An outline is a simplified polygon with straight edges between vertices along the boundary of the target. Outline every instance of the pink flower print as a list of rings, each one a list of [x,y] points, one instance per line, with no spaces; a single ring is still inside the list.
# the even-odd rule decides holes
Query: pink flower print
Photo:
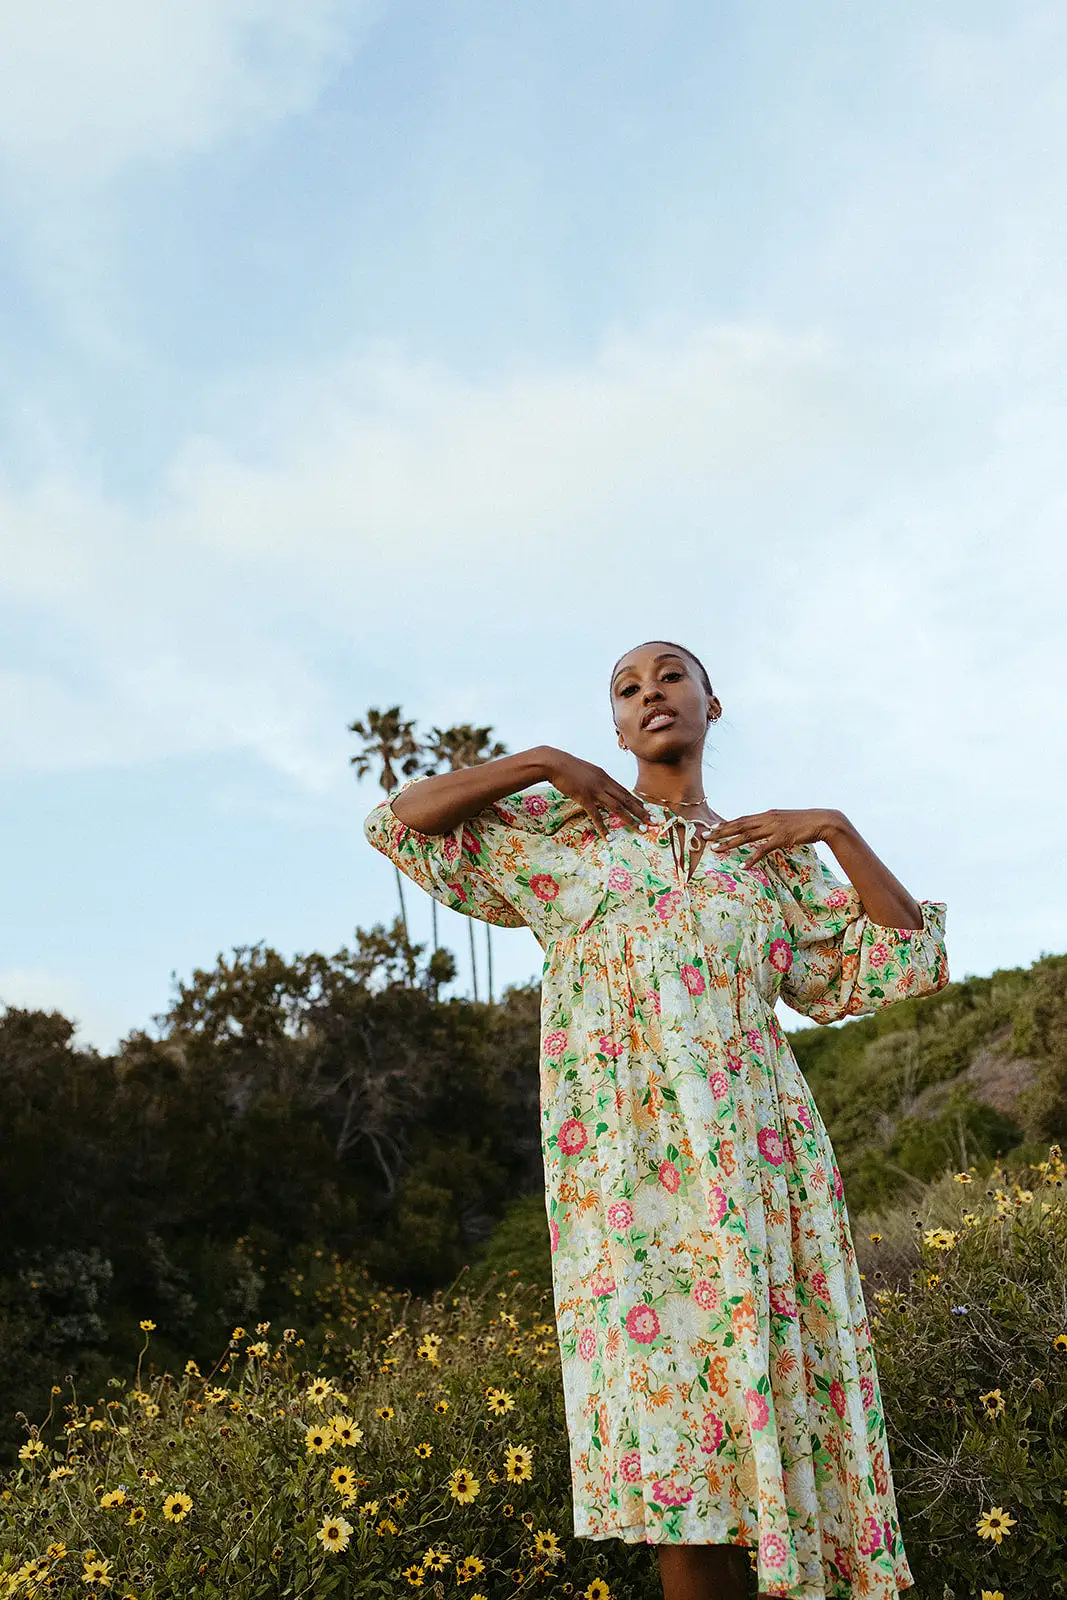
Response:
[[[881,1548],[883,1537],[882,1528],[869,1512],[864,1519],[863,1531],[857,1547],[861,1554],[873,1555]]]
[[[460,850],[460,846],[454,835],[447,835],[443,842],[442,849],[445,860],[450,864],[455,861],[459,854]]]
[[[536,874],[530,880],[530,890],[536,897],[545,902],[553,901],[557,897],[560,887],[556,879],[549,874]]]
[[[752,1029],[746,1031],[745,1036],[746,1041],[753,1052],[762,1055],[764,1051],[764,1043],[762,1035],[758,1030]]]
[[[658,990],[652,990],[650,994],[650,1000],[653,1012],[658,1018],[661,1014],[661,999]]]
[[[711,881],[722,893],[733,894],[737,888],[737,882],[735,878],[725,872],[715,871],[707,874]]]
[[[644,1302],[632,1307],[626,1316],[624,1325],[631,1339],[636,1343],[649,1344],[653,1342],[660,1332],[660,1324],[658,1316],[654,1308]]]
[[[710,1280],[701,1278],[693,1284],[691,1292],[693,1299],[700,1308],[706,1311],[714,1311],[718,1308],[720,1301],[720,1293],[718,1289]]]
[[[874,1404],[874,1385],[873,1380],[870,1375],[864,1374],[860,1379],[860,1389],[864,1404],[865,1409],[871,1409]]]
[[[835,1166],[832,1170],[832,1178],[833,1190],[835,1197],[838,1201],[842,1201],[844,1196],[843,1181],[839,1169]]]
[[[769,880],[764,870],[760,866],[755,866],[747,869],[751,877],[755,879],[764,886],[769,886]]]
[[[788,1548],[784,1540],[777,1533],[769,1532],[761,1536],[759,1542],[759,1558],[762,1565],[769,1569],[780,1568],[785,1566],[788,1556]]]
[[[796,1114],[797,1121],[810,1133],[814,1132],[814,1125],[810,1110],[807,1106],[802,1103],[797,1107]]]
[[[779,1286],[771,1286],[769,1298],[771,1313],[788,1318],[797,1318],[797,1309],[795,1303],[789,1293]]]
[[[696,967],[686,962],[679,968],[683,983],[690,994],[698,996],[705,991],[705,980]]]
[[[745,1392],[744,1397],[746,1409],[750,1425],[754,1431],[760,1431],[767,1426],[769,1418],[769,1408],[766,1398],[753,1388],[748,1388]]]
[[[623,819],[618,813],[611,813],[607,815],[606,824],[609,829],[620,829],[623,825]]]
[[[565,1030],[554,1030],[545,1035],[543,1043],[543,1053],[548,1057],[557,1058],[561,1055],[567,1044],[567,1034]]]
[[[829,1296],[827,1280],[824,1272],[820,1269],[812,1273],[809,1281],[811,1290],[817,1297],[829,1304]]]
[[[609,873],[607,881],[609,888],[617,892],[627,892],[633,887],[633,880],[631,874],[622,867],[614,866]]]
[[[671,1161],[663,1160],[658,1169],[659,1182],[672,1194],[676,1194],[680,1187],[681,1178],[678,1169]]]
[[[624,1047],[622,1043],[615,1040],[609,1035],[601,1035],[598,1040],[598,1051],[611,1059],[618,1059],[624,1052]]]
[[[895,1542],[890,1520],[885,1518],[882,1529],[884,1543],[887,1551],[892,1554]]]
[[[558,1223],[554,1218],[549,1221],[550,1243],[550,1250],[553,1255],[558,1250],[560,1239],[560,1231]]]
[[[664,922],[668,921],[674,914],[681,902],[683,897],[680,890],[663,891],[656,900],[655,907],[657,917]]]
[[[596,1336],[593,1330],[587,1327],[583,1329],[579,1337],[577,1347],[579,1356],[586,1361],[591,1361],[596,1353]]]
[[[735,1073],[739,1073],[742,1069],[743,1064],[741,1056],[733,1049],[726,1051],[726,1064],[728,1071]]]
[[[535,816],[544,815],[548,809],[548,801],[544,796],[536,794],[524,796],[522,804],[528,815]]]
[[[561,1125],[558,1135],[558,1146],[563,1153],[569,1155],[577,1155],[583,1150],[588,1142],[587,1132],[582,1122],[576,1118],[569,1118]]]
[[[678,1506],[686,1504],[692,1499],[693,1491],[690,1486],[680,1484],[673,1478],[653,1480],[653,1498],[656,1503],[665,1506]]]
[[[630,1484],[635,1484],[641,1482],[641,1459],[638,1450],[631,1450],[622,1456],[619,1463],[619,1472],[624,1481]]]
[[[715,1453],[723,1441],[725,1430],[721,1419],[713,1412],[706,1412],[703,1420],[700,1439],[700,1447],[703,1452],[709,1454]]]
[[[770,963],[777,971],[783,974],[789,970],[792,964],[793,956],[793,949],[789,941],[783,938],[777,938],[771,944],[769,954]]]
[[[728,1198],[722,1187],[718,1185],[711,1185],[708,1194],[708,1208],[710,1220],[714,1224],[720,1223],[725,1216],[728,1208]]]
[[[729,1091],[729,1082],[725,1073],[721,1071],[714,1071],[709,1078],[709,1087],[717,1099],[725,1098]]]
[[[468,900],[468,896],[464,888],[457,882],[452,883],[448,883],[447,886],[452,893],[459,899],[461,903],[466,904]]]
[[[633,1209],[629,1202],[624,1200],[615,1202],[609,1207],[607,1214],[609,1225],[614,1231],[624,1231],[633,1225],[634,1217]]]
[[[761,1128],[757,1136],[757,1144],[761,1154],[768,1163],[774,1166],[780,1166],[784,1158],[784,1154],[781,1137],[774,1128]]]
[[[590,1281],[590,1292],[594,1298],[601,1298],[614,1292],[616,1287],[615,1279],[610,1274],[606,1276],[598,1273],[593,1276]]]
[[[830,891],[826,897],[826,905],[832,909],[840,909],[847,904],[848,897],[846,889],[838,887]]]
[[[844,1418],[846,1407],[846,1393],[840,1381],[835,1380],[831,1383],[828,1393],[828,1401],[840,1419]]]
[[[879,968],[885,965],[889,958],[890,953],[888,947],[883,943],[879,942],[871,947],[869,954],[869,962],[872,967]]]

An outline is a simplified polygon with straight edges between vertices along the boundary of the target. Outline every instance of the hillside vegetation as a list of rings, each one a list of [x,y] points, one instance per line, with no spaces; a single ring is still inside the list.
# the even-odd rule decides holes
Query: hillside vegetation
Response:
[[[437,997],[446,968],[407,941],[399,925],[358,933],[352,949],[287,959],[263,946],[240,949],[177,986],[171,1010],[108,1057],[76,1046],[72,1023],[58,1014],[10,1009],[0,1017],[0,1116],[7,1135],[0,1180],[0,1460],[11,1457],[20,1437],[14,1412],[40,1413],[57,1371],[91,1385],[136,1354],[136,1326],[145,1317],[159,1324],[161,1360],[210,1359],[223,1330],[266,1320],[293,1322],[301,1311],[302,1283],[325,1253],[406,1291],[429,1294],[479,1258],[504,1217],[492,1249],[529,1252],[519,1264],[534,1279],[539,1247],[521,1229],[508,1247],[509,1208],[524,1195],[543,1224],[537,1061],[539,995],[536,986],[512,989],[495,1005]],[[935,1174],[1009,1154],[1032,1159],[1067,1130],[1067,957],[1057,955],[1020,969],[951,984],[942,992],[836,1028],[802,1030],[790,1036],[836,1142],[853,1214],[907,1202]]]

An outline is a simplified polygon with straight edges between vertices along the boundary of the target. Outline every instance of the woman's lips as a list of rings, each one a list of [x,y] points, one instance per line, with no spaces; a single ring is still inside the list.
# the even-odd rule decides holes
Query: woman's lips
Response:
[[[659,731],[658,727],[654,727],[654,723],[666,728],[676,719],[676,713],[662,709],[648,714],[642,722],[642,730]]]

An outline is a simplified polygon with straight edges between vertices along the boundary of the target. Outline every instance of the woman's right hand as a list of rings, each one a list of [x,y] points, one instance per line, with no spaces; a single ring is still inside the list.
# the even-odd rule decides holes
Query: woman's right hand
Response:
[[[641,799],[627,789],[602,768],[561,750],[552,749],[546,762],[546,776],[555,788],[578,803],[590,817],[596,833],[602,838],[607,838],[607,829],[602,813],[618,814],[635,825],[645,825],[652,819]]]

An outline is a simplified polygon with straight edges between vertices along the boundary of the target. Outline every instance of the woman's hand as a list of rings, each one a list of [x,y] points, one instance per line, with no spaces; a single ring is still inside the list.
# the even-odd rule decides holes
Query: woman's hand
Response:
[[[590,817],[596,833],[602,838],[607,838],[607,829],[601,812],[620,814],[624,820],[640,826],[652,820],[643,802],[600,767],[562,751],[553,749],[546,765],[546,776],[556,789],[581,805]]]
[[[799,845],[820,841],[832,843],[833,837],[848,828],[847,820],[840,811],[815,808],[798,810],[772,810],[720,822],[712,830],[710,836],[714,849],[719,851],[751,843],[757,846],[746,859],[746,866],[750,866],[772,850],[793,848]]]

